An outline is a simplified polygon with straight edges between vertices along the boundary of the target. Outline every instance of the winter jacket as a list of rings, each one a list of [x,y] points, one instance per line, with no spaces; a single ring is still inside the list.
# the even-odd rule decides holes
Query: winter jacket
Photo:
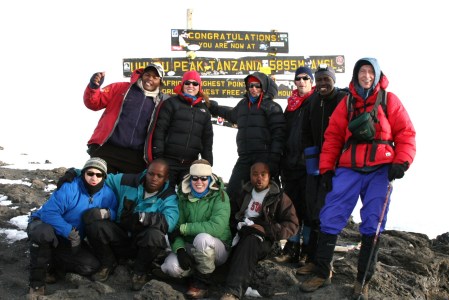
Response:
[[[329,123],[330,117],[338,104],[347,94],[346,92],[335,87],[332,92],[324,97],[318,93],[315,93],[309,98],[310,104],[304,111],[304,122],[302,125],[302,143],[303,149],[313,146],[317,146],[320,152],[324,141],[324,133]]]
[[[160,108],[158,119],[152,141],[153,149],[153,158],[169,158],[177,160],[184,164],[188,164],[198,159],[199,155],[213,164],[213,155],[212,151],[213,141],[213,132],[210,113],[205,103],[202,101],[192,105],[181,95],[176,95],[164,101]]]
[[[168,232],[170,232],[174,229],[179,217],[178,198],[172,189],[168,187],[168,181],[164,186],[162,190],[157,194],[148,198],[144,199],[145,191],[144,187],[147,170],[146,170],[140,174],[108,174],[105,184],[111,188],[117,196],[119,203],[117,213],[117,222],[122,222],[122,214],[126,213],[143,212],[149,212],[160,213],[163,215],[168,226]],[[132,212],[125,211],[132,208]]]
[[[182,182],[182,190],[178,191],[179,203],[179,211],[180,215],[178,225],[186,224],[185,229],[185,234],[176,238],[172,245],[172,249],[175,253],[179,248],[185,248],[184,243],[193,243],[194,238],[201,233],[207,233],[214,237],[219,239],[226,245],[230,246],[231,240],[231,233],[229,224],[230,216],[230,203],[229,198],[224,189],[224,182],[214,174],[210,177],[213,179],[209,185],[209,193],[200,199],[193,197],[191,193],[190,180],[190,175]]]
[[[222,117],[232,123],[237,124],[238,130],[236,138],[238,156],[250,155],[255,152],[262,153],[270,153],[278,155],[282,154],[286,137],[286,123],[281,106],[272,100],[277,94],[277,87],[273,80],[262,73],[256,72],[251,75],[257,78],[261,82],[263,94],[260,100],[253,105],[249,99],[249,91],[245,94],[243,99],[239,101],[235,107],[219,106],[215,103],[211,103],[210,111],[213,115]],[[245,85],[248,78],[249,77],[245,77]]]
[[[262,210],[261,214],[257,219],[253,219],[254,223],[258,224],[264,227],[266,238],[272,242],[290,238],[298,232],[300,221],[297,216],[296,211],[291,200],[288,195],[281,191],[279,187],[275,182],[271,182],[270,185],[269,190],[264,199],[262,205]],[[243,186],[243,193],[236,201],[231,204],[231,228],[234,233],[237,232],[237,224],[245,219],[245,211],[246,211],[251,200],[252,196],[251,194],[254,187],[250,181]]]
[[[281,170],[290,169],[288,170],[296,169],[300,167],[305,167],[303,152],[304,148],[302,144],[302,128],[304,121],[304,112],[310,103],[310,98],[317,93],[313,93],[303,100],[302,104],[298,108],[293,111],[285,110],[284,115],[286,119],[286,141],[283,156],[281,159]],[[292,92],[292,97],[299,97],[297,89]]]
[[[320,173],[323,174],[327,171],[334,170],[337,166],[351,168],[362,171],[364,167],[370,167],[393,163],[402,164],[406,162],[410,165],[413,162],[416,151],[415,136],[415,130],[407,112],[398,97],[394,93],[387,91],[387,111],[388,119],[380,104],[378,107],[378,118],[380,122],[375,124],[375,140],[387,141],[391,143],[372,143],[356,144],[348,143],[351,133],[348,128],[348,117],[347,96],[338,104],[330,119],[329,124],[324,136],[324,142],[320,157]],[[382,73],[379,80],[374,87],[372,92],[365,100],[357,94],[353,80],[349,87],[351,93],[355,100],[354,111],[356,115],[364,112],[365,103],[367,112],[372,110],[380,89],[387,89],[388,85],[388,78]],[[374,159],[371,158],[372,150],[376,150]],[[377,146],[377,150],[372,148]]]
[[[128,99],[128,95],[131,89],[143,73],[143,69],[137,69],[132,74],[130,82],[123,82],[113,83],[104,87],[104,88],[93,89],[87,86],[84,92],[84,103],[86,107],[92,110],[97,111],[104,109],[104,111],[87,145],[95,144],[102,145],[107,142],[113,133],[119,122],[120,117],[123,113],[123,108],[126,101],[132,101],[132,99]],[[157,117],[157,106],[153,111],[151,116],[149,116],[150,120],[147,130],[147,135],[144,150],[144,156],[146,161],[149,162],[152,160],[151,146],[151,142],[155,121]],[[132,93],[133,97],[140,94],[145,97],[143,91],[138,88]],[[169,96],[162,93],[159,94],[160,103],[169,97]],[[139,106],[134,109],[138,110]]]
[[[111,188],[105,185],[96,193],[90,196],[81,177],[77,176],[72,182],[63,184],[61,188],[52,193],[48,201],[37,211],[31,214],[30,220],[37,218],[54,227],[56,234],[61,236],[67,238],[73,227],[77,229],[82,240],[85,236],[82,218],[84,212],[92,208],[102,208],[109,209],[110,213],[110,219],[115,221],[117,213],[117,199]]]

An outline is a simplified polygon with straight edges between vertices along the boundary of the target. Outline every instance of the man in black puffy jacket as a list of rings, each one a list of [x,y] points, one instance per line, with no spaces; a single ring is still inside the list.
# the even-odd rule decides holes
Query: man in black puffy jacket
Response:
[[[263,73],[255,72],[244,79],[246,87],[246,92],[242,100],[233,108],[219,105],[211,101],[211,105],[209,109],[212,115],[216,116],[220,116],[232,123],[237,124],[238,130],[236,138],[237,148],[239,157],[233,169],[226,191],[233,202],[242,189],[243,184],[249,180],[250,169],[251,165],[258,161],[266,162],[270,167],[270,171],[273,177],[279,182],[279,164],[285,141],[285,137],[286,123],[281,106],[272,100],[277,94],[277,85],[272,79]]]

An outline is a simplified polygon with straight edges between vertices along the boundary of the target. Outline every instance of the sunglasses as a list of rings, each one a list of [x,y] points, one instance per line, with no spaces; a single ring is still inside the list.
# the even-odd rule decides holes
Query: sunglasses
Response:
[[[249,88],[261,88],[261,84],[259,83],[251,83],[247,86],[249,86]]]
[[[305,81],[311,80],[310,79],[310,77],[306,76],[300,77],[302,76],[299,76],[295,77],[296,82],[297,81],[300,81],[301,79]]]
[[[193,86],[197,86],[200,84],[198,82],[192,81],[185,81],[184,84],[185,85],[187,86],[192,84]]]
[[[102,178],[103,177],[103,173],[99,172],[101,173],[90,172],[86,172],[86,175],[90,177],[93,177],[94,175],[98,178]]]
[[[208,180],[208,176],[191,176],[191,180],[194,181],[199,181],[197,180],[201,179],[201,181],[206,181]]]

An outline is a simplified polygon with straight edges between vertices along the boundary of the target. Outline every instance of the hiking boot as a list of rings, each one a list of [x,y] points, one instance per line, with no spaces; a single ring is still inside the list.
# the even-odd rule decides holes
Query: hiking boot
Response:
[[[208,295],[208,289],[203,287],[198,287],[191,285],[186,293],[186,296],[191,299],[199,299],[206,298]]]
[[[220,300],[238,300],[239,298],[235,296],[234,295],[229,293],[225,293],[225,294],[221,296]]]
[[[136,291],[140,291],[147,282],[146,274],[139,275],[137,274],[133,274],[132,281],[132,290]]]
[[[331,279],[329,278],[322,278],[320,277],[316,276],[312,278],[307,280],[300,285],[300,287],[301,291],[306,292],[311,292],[315,291],[320,288],[331,284]]]
[[[34,288],[30,287],[29,292],[26,297],[27,300],[38,300],[40,296],[44,296],[45,292],[45,286],[40,286],[42,287],[38,287]]]
[[[362,300],[368,300],[368,292],[369,288],[368,283],[365,283],[362,290],[362,285],[357,280],[354,284],[354,291],[352,297],[352,299],[357,300],[357,299]]]
[[[296,274],[299,275],[307,275],[314,274],[315,268],[316,267],[314,263],[312,262],[310,262],[305,265],[297,269]]]
[[[92,276],[93,281],[104,282],[109,278],[109,275],[113,273],[114,268],[112,267],[107,267],[103,266],[99,271]]]
[[[287,241],[287,242],[282,250],[282,254],[277,256],[273,257],[273,260],[279,263],[294,263],[298,262],[299,258],[300,247],[299,243],[292,243],[294,242]]]

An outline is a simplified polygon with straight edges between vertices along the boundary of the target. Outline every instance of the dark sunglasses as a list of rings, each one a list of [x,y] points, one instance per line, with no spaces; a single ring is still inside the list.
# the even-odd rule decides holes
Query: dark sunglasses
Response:
[[[201,181],[206,181],[208,180],[208,176],[191,176],[191,180],[194,181],[199,181],[197,180],[201,179]]]
[[[300,77],[302,76],[299,76],[295,77],[296,82],[297,81],[300,81],[301,79],[305,81],[311,80],[310,79],[310,77],[306,76]]]
[[[257,88],[261,88],[261,84],[259,83],[251,83],[247,86],[249,86],[249,88],[255,88],[253,87]]]
[[[200,84],[198,82],[192,81],[185,81],[184,84],[185,85],[187,86],[192,84],[193,86],[197,86]]]
[[[99,172],[101,173],[90,172],[86,172],[86,175],[90,177],[93,177],[94,175],[98,178],[102,178],[103,177],[103,173]]]

